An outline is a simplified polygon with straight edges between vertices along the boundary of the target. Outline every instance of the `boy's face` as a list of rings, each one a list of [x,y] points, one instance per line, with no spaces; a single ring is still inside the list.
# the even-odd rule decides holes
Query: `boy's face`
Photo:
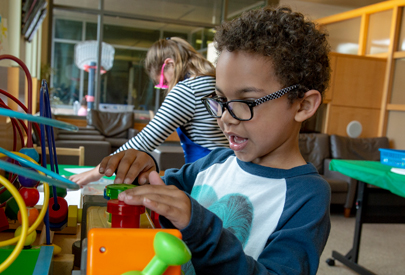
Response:
[[[253,108],[253,118],[249,121],[239,121],[232,117],[226,109],[223,115],[218,120],[219,125],[229,141],[230,148],[235,151],[236,156],[242,161],[251,162],[265,166],[277,167],[281,168],[288,164],[288,159],[292,152],[298,148],[298,135],[300,124],[295,119],[295,115],[299,108],[299,103],[289,104],[286,94],[280,98],[263,103]],[[216,79],[217,95],[227,101],[236,99],[255,100],[277,91],[283,88],[274,74],[273,66],[269,59],[257,54],[242,52],[231,52],[225,51],[219,56],[216,69]]]

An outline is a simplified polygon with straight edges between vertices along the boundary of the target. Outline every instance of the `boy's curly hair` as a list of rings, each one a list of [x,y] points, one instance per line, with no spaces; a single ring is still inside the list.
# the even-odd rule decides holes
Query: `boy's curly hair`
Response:
[[[327,34],[319,30],[313,22],[305,19],[303,14],[296,12],[287,7],[281,7],[274,9],[268,7],[261,9],[248,11],[244,13],[240,17],[228,22],[224,22],[219,26],[214,39],[216,43],[216,48],[219,53],[223,51],[243,51],[261,54],[270,58],[273,65],[276,76],[283,87],[300,84],[300,88],[288,93],[288,97],[292,103],[296,98],[302,98],[307,90],[311,89],[318,90],[322,95],[328,85],[330,77],[330,68],[328,55],[330,48],[326,38]]]

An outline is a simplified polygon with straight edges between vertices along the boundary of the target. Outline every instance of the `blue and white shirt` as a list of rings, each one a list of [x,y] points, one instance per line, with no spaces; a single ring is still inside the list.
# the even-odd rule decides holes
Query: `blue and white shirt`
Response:
[[[320,257],[326,243],[330,229],[329,207],[330,203],[330,188],[328,183],[322,179],[313,165],[308,164],[287,170],[266,167],[239,160],[231,149],[215,149],[207,156],[191,164],[187,164],[179,170],[173,169],[166,170],[163,179],[167,185],[174,185],[189,194],[192,205],[192,213],[189,225],[181,231],[184,240],[192,253],[191,262],[183,266],[186,275],[195,274],[207,274],[316,274]],[[170,228],[174,226],[166,219],[160,216],[161,226]]]
[[[139,133],[119,148],[116,152],[120,152],[129,149],[134,149],[151,152],[163,142],[165,141],[168,136],[181,126],[183,131],[191,141],[211,150],[221,147],[229,147],[228,141],[219,127],[215,118],[210,115],[201,101],[201,98],[210,94],[215,91],[215,78],[208,76],[200,76],[193,78],[189,78],[176,84],[174,88],[169,92],[155,116],[145,128]]]

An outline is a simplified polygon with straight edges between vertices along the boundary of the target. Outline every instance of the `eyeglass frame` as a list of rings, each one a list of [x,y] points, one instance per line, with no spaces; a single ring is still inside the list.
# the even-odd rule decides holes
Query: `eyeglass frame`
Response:
[[[250,121],[253,117],[254,113],[253,112],[253,108],[263,103],[279,98],[284,95],[291,91],[300,87],[301,85],[297,84],[282,89],[270,94],[258,99],[254,100],[237,100],[239,99],[223,102],[215,98],[216,93],[214,92],[207,96],[200,99],[211,116],[217,118],[221,118],[226,108],[233,118],[242,121]],[[251,115],[250,119],[241,119],[237,117],[229,107],[229,104],[233,102],[240,102],[245,103],[249,107]],[[222,108],[222,112],[221,116],[214,115],[214,114],[208,104],[208,100],[215,100]]]

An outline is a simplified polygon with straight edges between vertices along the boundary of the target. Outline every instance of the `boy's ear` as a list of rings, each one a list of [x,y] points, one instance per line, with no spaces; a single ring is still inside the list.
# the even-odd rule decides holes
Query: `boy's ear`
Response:
[[[305,93],[305,94],[303,98],[299,100],[299,108],[295,116],[295,120],[298,122],[302,122],[308,119],[314,115],[321,103],[322,98],[320,92],[316,90],[310,90]]]

